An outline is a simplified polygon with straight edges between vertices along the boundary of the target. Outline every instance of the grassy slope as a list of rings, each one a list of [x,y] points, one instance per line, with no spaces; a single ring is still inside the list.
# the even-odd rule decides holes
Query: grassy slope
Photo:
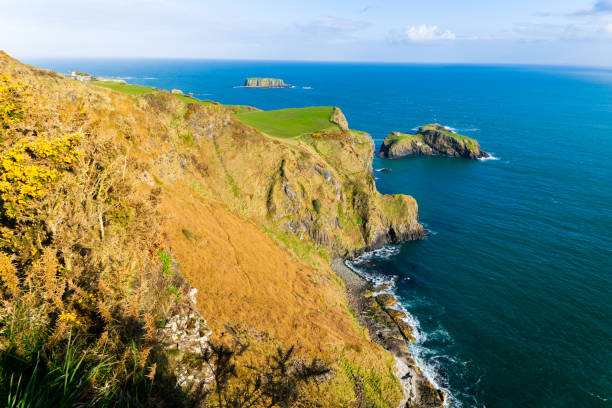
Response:
[[[336,125],[330,122],[329,119],[333,111],[333,107],[309,107],[307,108],[293,108],[269,111],[238,113],[237,116],[240,120],[271,136],[279,138],[290,138],[319,131],[331,129],[339,129]]]
[[[91,83],[95,85],[107,88],[130,95],[137,96],[147,93],[155,92],[154,88],[145,86],[128,84],[123,83],[114,81],[92,81]]]
[[[398,135],[391,133],[386,138],[384,142],[386,144],[390,144],[405,143],[415,141],[421,141],[422,143],[423,139],[422,136],[418,134],[413,134],[401,133]]]
[[[276,345],[296,345],[300,355],[320,356],[335,368],[336,377],[313,392],[323,407],[348,406],[356,402],[354,375],[360,379],[368,406],[395,406],[401,397],[398,381],[392,376],[393,358],[370,339],[349,312],[342,286],[322,255],[317,254],[309,239],[285,232],[276,224],[270,222],[271,235],[260,225],[266,217],[263,207],[265,192],[259,188],[269,182],[270,170],[282,156],[290,168],[287,175],[298,174],[302,163],[312,163],[326,169],[325,161],[336,161],[340,141],[312,141],[320,151],[329,151],[322,159],[312,149],[300,148],[256,133],[231,117],[227,109],[215,105],[185,104],[165,92],[156,92],[144,98],[127,97],[121,93],[72,81],[37,76],[35,103],[63,113],[88,135],[88,139],[104,141],[109,147],[128,145],[115,160],[119,170],[127,163],[139,163],[129,174],[134,177],[133,184],[142,197],[150,197],[157,189],[161,189],[160,212],[164,217],[161,233],[157,235],[176,261],[181,271],[198,290],[198,304],[215,333],[219,335],[230,327],[248,335],[257,350],[273,350]],[[303,178],[290,181],[304,183],[307,203],[318,196],[324,204],[336,196],[323,177],[304,172]],[[331,107],[299,110],[310,118],[308,131],[330,128]],[[341,163],[353,163],[342,169],[348,173],[365,174],[361,156],[343,150]],[[277,239],[301,255],[299,260],[277,243]],[[106,237],[123,234],[121,227],[111,230],[106,226]],[[193,143],[185,143],[181,136],[188,133],[193,135]],[[336,205],[323,207],[320,211],[336,211]],[[281,195],[282,183],[278,182],[274,195]],[[348,219],[349,204],[347,199],[343,212]],[[320,262],[304,262],[305,254]],[[64,95],[78,94],[77,103]],[[212,128],[215,138],[203,136]],[[90,235],[95,239],[101,235],[94,229]],[[369,150],[369,144],[364,139],[362,150]],[[319,195],[328,188],[326,201]]]
[[[134,96],[140,96],[148,93],[152,93],[156,91],[156,88],[139,85],[129,84],[113,81],[92,81],[91,83],[95,85],[107,88],[126,94]],[[206,100],[201,100],[183,95],[173,95],[178,99],[186,103],[199,103],[203,105],[207,105],[214,104],[214,102]]]

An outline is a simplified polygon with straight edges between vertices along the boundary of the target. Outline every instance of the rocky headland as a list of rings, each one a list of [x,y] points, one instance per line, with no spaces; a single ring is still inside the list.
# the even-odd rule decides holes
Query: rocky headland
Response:
[[[285,84],[282,79],[272,78],[247,78],[245,82],[244,87],[257,88],[281,88],[292,87],[288,84]]]
[[[480,149],[480,145],[475,139],[452,132],[445,127],[439,124],[430,124],[419,128],[416,134],[411,134],[396,132],[390,133],[385,139],[380,149],[378,156],[392,159],[410,156],[437,156],[460,157],[472,159],[477,159],[491,157],[488,153]]]
[[[18,316],[27,336],[31,327],[53,333],[44,347],[61,347],[77,332],[84,345],[89,360],[113,358],[113,371],[105,378],[92,377],[91,390],[105,388],[110,380],[117,390],[128,389],[120,369],[154,385],[153,391],[141,395],[147,406],[181,406],[186,397],[195,402],[206,398],[211,372],[205,360],[208,345],[225,340],[247,342],[253,350],[235,363],[241,367],[266,367],[277,347],[295,350],[296,358],[316,357],[332,370],[313,387],[298,390],[308,406],[429,407],[441,405],[441,397],[419,374],[405,346],[412,333],[392,307],[394,300],[377,292],[350,270],[329,266],[334,257],[354,257],[365,250],[424,236],[416,201],[408,195],[383,195],[377,191],[372,171],[374,144],[368,133],[351,130],[341,110],[329,110],[321,134],[300,133],[291,139],[275,138],[239,120],[236,108],[148,88],[107,87],[65,79],[57,73],[22,64],[0,51],[0,143],[2,189],[0,257],[2,271],[0,316],[13,316],[11,307],[27,300],[29,313]],[[0,353],[10,343],[1,332]],[[370,311],[383,323],[364,319]],[[25,361],[36,357],[36,353],[20,356]],[[95,393],[84,396],[97,402]],[[29,179],[20,173],[25,165]]]

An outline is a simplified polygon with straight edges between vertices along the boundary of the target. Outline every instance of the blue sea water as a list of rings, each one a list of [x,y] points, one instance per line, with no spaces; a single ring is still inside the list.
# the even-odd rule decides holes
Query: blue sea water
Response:
[[[352,128],[369,131],[378,146],[389,131],[409,131],[423,124],[438,122],[479,140],[483,149],[494,154],[498,160],[481,161],[428,157],[393,160],[374,158],[374,168],[392,168],[391,173],[376,173],[380,192],[413,194],[419,204],[420,219],[432,233],[423,241],[406,243],[363,258],[358,266],[370,273],[396,277],[398,295],[419,326],[419,342],[413,347],[426,371],[449,392],[449,405],[457,407],[612,407],[612,70],[569,67],[304,63],[176,60],[30,60],[26,62],[64,72],[78,69],[100,76],[124,77],[129,82],[168,89],[177,88],[228,104],[246,104],[265,109],[331,104],[342,108]],[[247,89],[237,87],[249,76],[279,77],[296,87],[289,89]]]

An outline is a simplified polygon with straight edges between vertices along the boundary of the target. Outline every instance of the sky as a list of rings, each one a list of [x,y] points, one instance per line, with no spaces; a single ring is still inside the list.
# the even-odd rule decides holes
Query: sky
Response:
[[[612,0],[313,0],[307,1],[247,0],[0,0],[0,48],[17,57],[138,57],[333,61],[499,63],[612,66]]]

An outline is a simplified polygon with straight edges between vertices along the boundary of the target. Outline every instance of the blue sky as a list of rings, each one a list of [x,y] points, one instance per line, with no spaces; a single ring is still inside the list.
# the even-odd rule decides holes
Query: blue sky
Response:
[[[358,61],[558,64],[612,66],[612,0],[517,0],[504,2],[497,0],[324,0],[296,1],[259,0],[255,1],[237,0],[211,1],[179,0],[1,0],[0,25],[0,48],[18,57],[47,56],[174,57],[201,58]]]

